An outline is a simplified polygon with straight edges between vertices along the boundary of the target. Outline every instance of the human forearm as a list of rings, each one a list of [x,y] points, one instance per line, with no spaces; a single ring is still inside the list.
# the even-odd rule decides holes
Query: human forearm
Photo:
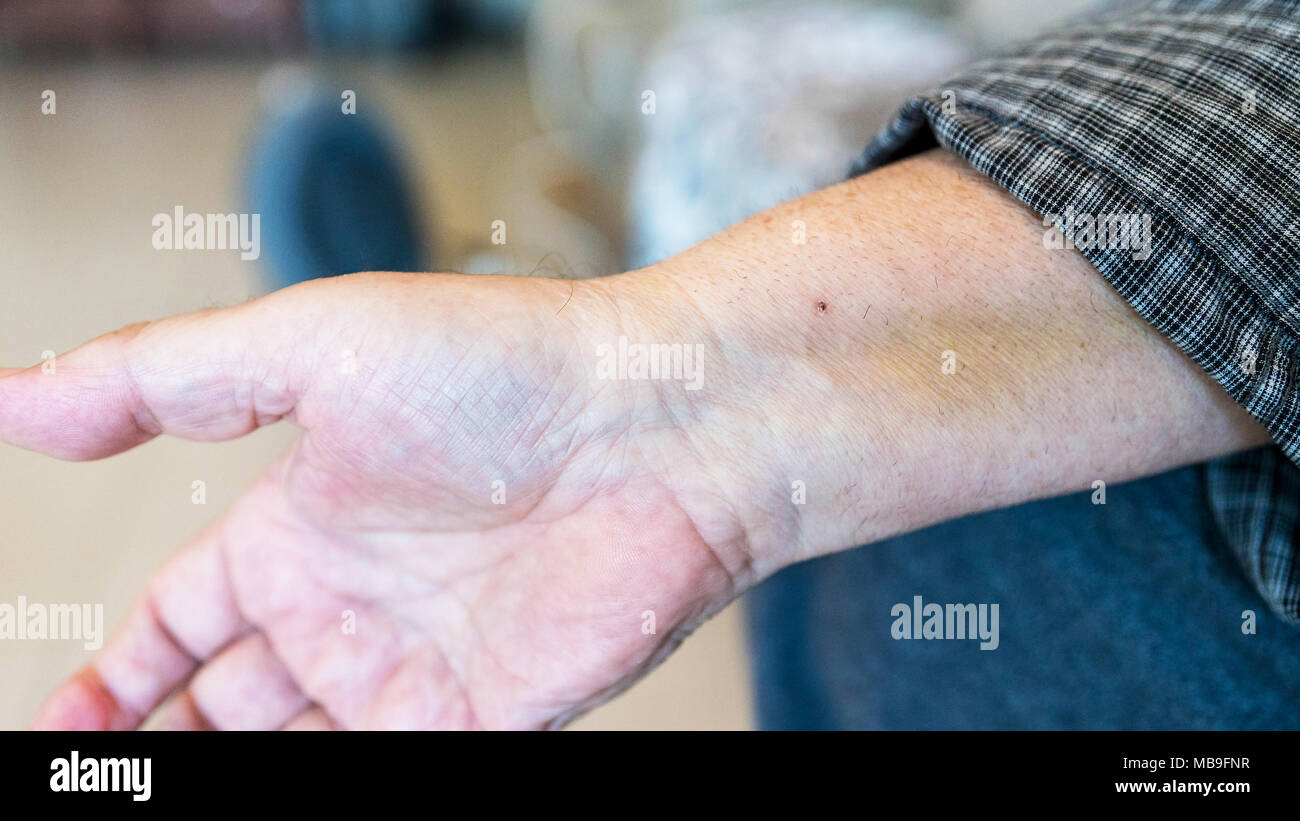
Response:
[[[159,719],[164,726],[521,727],[557,726],[629,684],[669,653],[694,626],[754,582],[787,564],[978,510],[1127,478],[1266,441],[1258,426],[1118,299],[1082,257],[1042,248],[1040,222],[950,158],[930,154],[766,212],[663,264],[620,276],[577,283],[503,277],[367,274],[308,283],[251,303],[128,327],[58,357],[56,366],[0,372],[0,439],[72,460],[105,457],[164,433],[208,441],[232,438],[288,416],[304,429],[300,439],[236,504],[156,575],[141,603],[92,663],[54,692],[35,725],[53,728],[133,728],[180,688]],[[698,345],[705,359],[689,379],[661,380],[601,367],[620,341]],[[365,625],[365,641],[339,630],[340,613]],[[807,244],[791,242],[794,220],[805,223]],[[955,372],[944,373],[944,352],[955,355]],[[251,711],[246,693],[264,694]]]
[[[960,515],[1144,475],[1267,442],[1267,434],[1197,367],[1132,310],[1077,251],[1045,249],[1041,220],[950,154],[935,151],[761,213],[679,256],[632,275],[675,302],[673,314],[690,317],[713,356],[700,394],[668,393],[691,407],[673,415],[701,421],[685,427],[695,451],[714,455],[715,483],[730,487],[759,575],[795,560],[869,542]],[[806,244],[795,243],[796,220],[806,228]],[[751,445],[742,451],[728,444],[736,434]],[[805,483],[806,501],[799,505],[797,481]]]

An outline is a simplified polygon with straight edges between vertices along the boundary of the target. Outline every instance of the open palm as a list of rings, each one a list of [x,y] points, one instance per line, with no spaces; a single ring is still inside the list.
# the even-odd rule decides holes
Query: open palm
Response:
[[[595,379],[591,348],[626,331],[617,301],[596,283],[370,273],[309,283],[237,308],[209,311],[123,329],[59,358],[53,374],[38,367],[0,375],[0,438],[67,459],[101,458],[165,433],[196,439],[228,439],[287,416],[305,433],[227,513],[159,572],[113,642],[50,697],[35,726],[56,728],[132,728],[155,714],[158,726],[181,728],[532,728],[556,726],[621,689],[662,659],[688,631],[751,582],[743,535],[701,459],[699,434],[690,431],[690,398],[661,384]]]

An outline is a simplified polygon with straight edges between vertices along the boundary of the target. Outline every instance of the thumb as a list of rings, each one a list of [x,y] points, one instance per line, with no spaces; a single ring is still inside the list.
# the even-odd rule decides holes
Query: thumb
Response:
[[[64,355],[26,369],[0,369],[0,440],[64,459],[89,460],[120,453],[165,432],[185,438],[212,441],[234,438],[293,413],[297,399],[295,344],[300,335],[282,306],[265,298],[241,306],[209,310],[128,326],[93,340]]]

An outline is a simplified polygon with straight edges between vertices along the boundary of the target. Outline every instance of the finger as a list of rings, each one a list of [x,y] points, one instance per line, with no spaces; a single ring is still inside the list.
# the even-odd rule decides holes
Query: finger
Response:
[[[223,650],[199,669],[186,689],[186,698],[178,699],[183,709],[195,716],[184,720],[205,724],[217,730],[275,730],[309,707],[310,701],[302,692],[263,634],[252,633]]]
[[[296,400],[290,353],[301,323],[286,314],[280,303],[261,300],[231,308],[215,309],[129,326],[91,341],[66,354],[30,368],[0,370],[0,441],[71,460],[95,459],[121,452],[164,432],[191,439],[222,440],[240,436],[293,412]]]
[[[126,623],[90,664],[57,689],[46,702],[32,725],[34,729],[133,729],[203,661],[250,629],[236,604],[222,556],[225,517],[201,534],[195,542],[175,557],[156,575],[149,589],[128,615]]]
[[[288,731],[322,731],[335,730],[339,727],[322,707],[312,706],[301,712],[284,724],[281,729]]]
[[[159,731],[210,731],[216,729],[207,720],[188,691],[182,691],[162,706],[146,724],[144,728]]]
[[[218,730],[275,730],[309,705],[309,700],[301,691],[262,633],[253,633],[224,650],[200,668],[187,689],[194,703],[206,721]]]

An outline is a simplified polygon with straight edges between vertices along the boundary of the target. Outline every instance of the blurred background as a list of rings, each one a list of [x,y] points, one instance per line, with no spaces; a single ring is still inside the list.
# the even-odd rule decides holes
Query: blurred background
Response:
[[[0,363],[23,366],[130,322],[248,299],[303,278],[364,269],[433,270],[581,278],[609,274],[659,260],[762,208],[842,179],[853,158],[902,101],[989,50],[1087,9],[1085,0],[926,0],[883,2],[472,0],[0,0]],[[207,445],[164,439],[108,461],[73,466],[3,446],[0,454],[0,602],[102,602],[110,631],[156,565],[221,511],[295,434],[279,425],[234,443]],[[737,606],[703,627],[668,663],[624,695],[576,723],[581,728],[743,729],[751,725],[747,656]],[[0,641],[0,729],[21,728],[50,688],[88,659],[79,641]],[[242,261],[237,251],[174,252],[155,250],[153,218],[180,206],[188,213],[260,213],[260,257]],[[192,502],[196,480],[206,487],[206,504]]]

